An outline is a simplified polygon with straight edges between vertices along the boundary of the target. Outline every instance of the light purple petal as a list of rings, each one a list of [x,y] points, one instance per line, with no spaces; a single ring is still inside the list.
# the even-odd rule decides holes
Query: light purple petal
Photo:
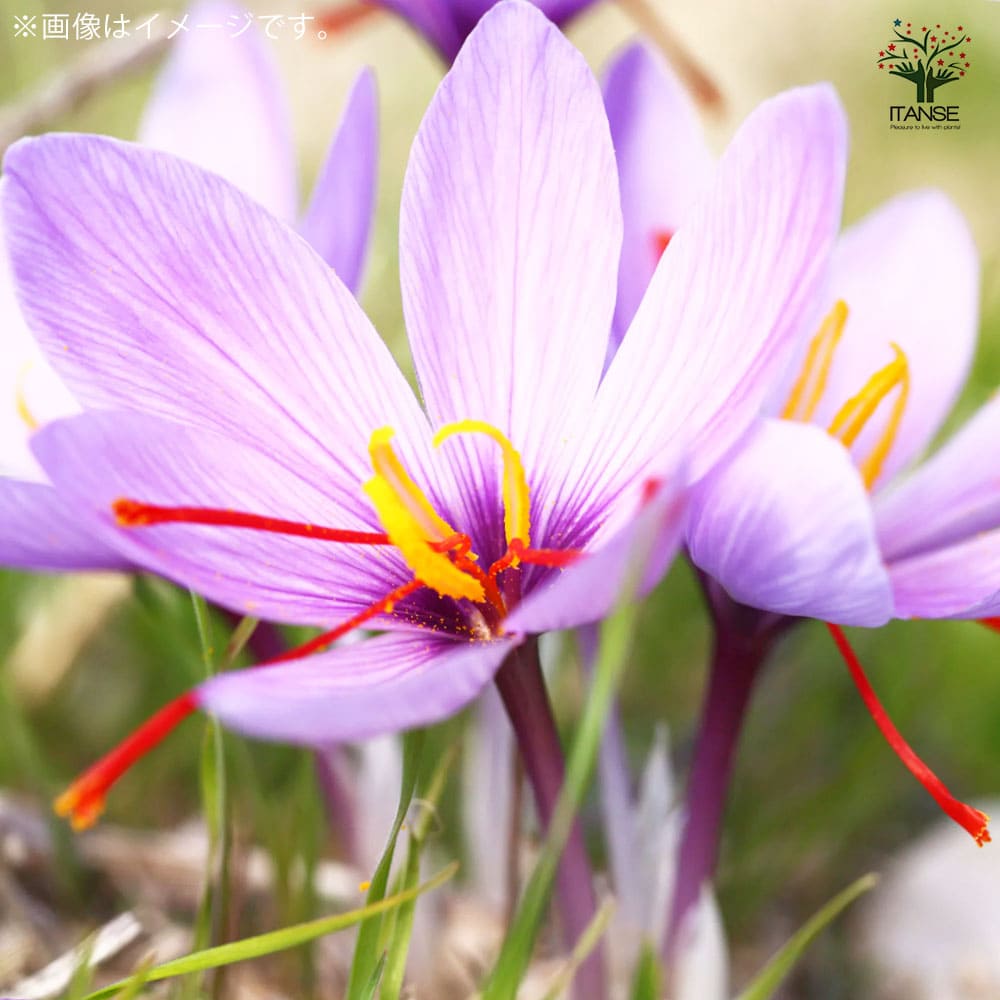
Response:
[[[480,692],[516,643],[510,640],[466,643],[427,633],[384,635],[296,661],[218,675],[197,689],[199,705],[228,726],[257,738],[308,745],[349,742],[438,722],[462,708]]]
[[[604,379],[559,508],[604,511],[627,495],[635,495],[677,449],[690,449],[692,481],[700,478],[722,457],[753,421],[776,374],[785,366],[803,317],[818,287],[838,227],[846,147],[845,116],[831,87],[823,85],[790,91],[764,103],[746,120],[719,164],[714,185],[667,248],[633,322]]]
[[[255,26],[236,37],[226,24],[233,17],[238,25],[245,22],[245,8],[220,0],[204,0],[190,8],[189,25],[221,25],[221,30],[193,29],[178,36],[144,112],[138,139],[144,144],[178,155],[225,177],[284,220],[293,220],[297,210],[296,170],[288,109],[285,103],[281,78],[270,45]]]
[[[870,500],[845,448],[815,426],[765,419],[693,492],[686,540],[692,562],[719,582],[734,599],[753,607],[777,613],[812,617],[844,624],[878,626],[888,621],[892,608],[888,577],[877,546]]]
[[[716,167],[696,112],[688,93],[661,56],[642,43],[632,43],[611,63],[604,87],[604,97],[618,164],[624,222],[624,235],[618,282],[618,298],[614,321],[615,347],[626,332],[658,263],[661,250],[660,237],[674,234],[711,180]]]
[[[976,619],[1000,615],[1000,530],[993,530],[960,543],[935,551],[894,562],[890,566],[896,616],[902,618],[953,618]]]
[[[49,485],[0,477],[0,566],[42,571],[59,570],[127,569],[128,561],[117,551],[87,528],[88,520]]]
[[[679,476],[662,482],[630,519],[626,527],[563,571],[549,571],[543,582],[526,584],[526,597],[505,620],[505,626],[511,633],[539,633],[587,624],[603,618],[619,601],[628,597],[626,590],[638,577],[637,595],[642,596],[656,584],[668,568],[677,550],[683,532],[687,481]]]
[[[303,239],[221,178],[165,154],[102,137],[53,135],[20,141],[7,152],[2,188],[10,251],[23,308],[54,366],[87,407],[144,411],[250,445],[323,489],[342,508],[355,496],[359,511],[368,509],[359,485],[372,474],[367,448],[372,431],[387,424],[397,429],[400,454],[416,479],[432,491],[443,462],[432,460],[427,422],[395,362],[346,287]]]
[[[309,206],[299,226],[299,231],[336,272],[348,288],[356,294],[360,286],[371,229],[375,204],[378,135],[377,97],[374,74],[365,68],[358,76],[350,93],[339,125],[313,191]]]
[[[337,501],[336,496],[257,451],[208,431],[196,430],[138,414],[123,412],[94,413],[48,425],[32,441],[37,456],[70,506],[91,531],[127,555],[130,560],[197,591],[235,611],[287,622],[329,626],[352,616],[413,577],[393,549],[317,541],[246,529],[175,524],[124,529],[116,526],[111,504],[122,497],[158,505],[221,508],[319,525],[381,531],[373,513]]]
[[[507,1],[491,9],[474,32],[436,94],[414,144],[404,187],[401,215],[401,265],[403,298],[418,377],[433,425],[470,417],[486,420],[507,434],[522,454],[538,510],[545,509],[544,478],[588,420],[606,351],[614,300],[621,225],[616,166],[599,88],[581,55],[531,4]],[[468,468],[466,492],[495,497],[499,466],[496,445],[461,438],[444,446]]]
[[[953,202],[939,191],[925,190],[898,196],[845,232],[834,251],[830,287],[830,301],[843,298],[849,309],[848,320],[831,369],[829,380],[814,421],[826,427],[844,402],[859,391],[873,373],[894,359],[891,342],[897,343],[908,356],[911,380],[910,396],[897,437],[875,489],[922,452],[947,415],[967,377],[974,349],[978,322],[978,254],[966,221]],[[892,408],[888,400],[866,427],[851,450],[857,456],[866,456],[882,435]]]
[[[995,395],[935,454],[904,480],[877,498],[875,506],[880,545],[887,560],[893,561],[957,542],[1000,525],[1000,397]]]

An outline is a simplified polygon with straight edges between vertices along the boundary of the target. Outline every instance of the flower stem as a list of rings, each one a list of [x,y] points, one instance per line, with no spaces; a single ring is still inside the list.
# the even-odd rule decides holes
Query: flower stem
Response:
[[[532,787],[536,805],[543,826],[548,828],[564,777],[565,765],[563,752],[541,670],[536,641],[532,640],[511,652],[496,675],[496,684],[513,727],[528,780]],[[596,902],[590,865],[580,826],[576,822],[561,860],[556,885],[557,902],[562,922],[566,947],[571,949],[589,925],[596,911]],[[604,962],[601,948],[597,947],[580,967],[574,982],[574,997],[578,1000],[599,1000],[605,996]]]
[[[721,828],[736,747],[753,687],[761,668],[777,636],[793,621],[738,605],[710,584],[706,585],[715,628],[714,653],[686,792],[685,817],[677,858],[674,892],[663,948],[664,962],[672,963],[686,921],[698,901],[703,885],[712,879],[718,859]]]

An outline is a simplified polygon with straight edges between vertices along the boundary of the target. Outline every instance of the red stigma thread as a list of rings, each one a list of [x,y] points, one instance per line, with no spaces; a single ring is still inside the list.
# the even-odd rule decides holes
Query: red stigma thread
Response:
[[[122,497],[111,505],[118,524],[124,527],[141,527],[172,523],[181,523],[242,528],[328,541],[362,545],[383,546],[391,544],[386,533],[337,529],[225,509],[194,507],[170,507],[148,504]]]
[[[315,637],[307,642],[259,665],[266,666],[300,658],[309,654],[323,651],[334,642],[383,612],[388,613],[392,611],[396,603],[425,586],[421,581],[414,579],[398,587],[363,610],[330,630]]]
[[[673,231],[663,229],[655,231],[652,236],[653,248],[655,256],[655,260],[658,261],[669,245],[674,235]]]
[[[1000,632],[1000,617],[990,617],[990,618],[979,619],[979,623],[992,630]]]
[[[114,783],[140,758],[156,746],[188,716],[198,708],[194,692],[187,692],[165,706],[144,723],[115,748],[80,776],[54,803],[55,812],[62,817],[69,817],[72,827],[79,831],[92,826],[103,811],[106,795]]]
[[[839,626],[830,623],[826,624],[848,668],[867,709],[886,740],[904,764],[935,800],[939,806],[948,816],[969,833],[980,847],[992,840],[987,826],[990,818],[981,811],[958,800],[951,794],[943,783],[915,753],[896,728],[875,694],[856,655]]]

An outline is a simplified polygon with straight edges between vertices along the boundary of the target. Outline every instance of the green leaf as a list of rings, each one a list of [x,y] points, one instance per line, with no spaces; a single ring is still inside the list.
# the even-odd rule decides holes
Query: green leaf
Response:
[[[420,760],[425,739],[424,730],[416,730],[405,734],[403,738],[403,769],[399,804],[384,852],[372,877],[367,897],[367,903],[376,903],[384,897],[386,890],[397,839],[413,797],[420,768]],[[346,1000],[363,1000],[365,987],[370,980],[378,962],[383,921],[379,918],[365,921],[360,928],[354,954],[346,996]]]
[[[812,942],[836,917],[860,896],[872,889],[878,881],[878,875],[868,874],[857,880],[827,903],[795,933],[767,964],[754,980],[739,996],[736,1000],[769,1000]]]
[[[598,909],[575,945],[569,959],[557,976],[545,996],[544,1000],[558,1000],[567,993],[576,971],[597,945],[605,931],[615,911],[615,900],[608,898]]]
[[[369,981],[366,985],[362,1000],[373,1000],[376,996],[385,969],[387,957],[387,953],[383,951]],[[413,905],[408,903],[402,905]]]
[[[605,723],[629,658],[639,605],[627,598],[603,624],[594,676],[567,762],[566,775],[546,837],[495,966],[483,989],[482,1000],[513,1000],[529,963],[555,879],[560,858],[591,779]],[[637,565],[629,576],[632,581],[642,578]],[[634,586],[625,586],[622,593],[629,596],[634,593]]]
[[[457,862],[449,865],[432,878],[414,888],[351,911],[318,919],[196,952],[140,972],[147,982],[155,982],[179,976],[222,967],[246,960],[262,957],[293,948],[383,914],[443,884],[453,877],[459,866]],[[83,1000],[104,1000],[129,987],[133,980],[124,980],[89,994]]]
[[[436,767],[426,791],[419,801],[421,810],[414,822],[409,839],[406,865],[396,889],[409,889],[418,884],[422,849],[427,838],[451,768],[458,756],[459,742],[455,741],[442,756]],[[395,914],[395,922],[388,952],[385,976],[380,996],[382,1000],[399,1000],[404,979],[406,963],[412,931],[416,904],[414,900],[399,907]]]
[[[659,1000],[663,993],[662,987],[663,975],[658,955],[654,947],[647,942],[643,947],[635,969],[630,996],[631,1000]]]

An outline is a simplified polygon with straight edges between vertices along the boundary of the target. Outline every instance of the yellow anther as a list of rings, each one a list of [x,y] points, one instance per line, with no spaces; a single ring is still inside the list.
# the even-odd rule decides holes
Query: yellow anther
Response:
[[[848,315],[848,309],[844,300],[838,300],[824,319],[819,330],[811,340],[803,366],[781,414],[782,419],[806,422],[811,419],[821,399],[826,386],[836,348],[842,336]]]
[[[436,512],[427,498],[410,477],[389,444],[394,433],[388,427],[373,432],[369,449],[375,474],[363,487],[374,507],[385,532],[419,580],[442,595],[479,602],[485,599],[484,587],[477,579],[458,568],[446,553],[433,548],[433,543],[441,542],[457,534]]]
[[[434,445],[438,446],[452,435],[473,433],[485,435],[501,447],[503,459],[503,470],[502,493],[505,516],[505,533],[507,544],[517,539],[530,548],[530,495],[523,463],[520,455],[506,436],[498,429],[484,421],[468,419],[447,424],[438,431],[434,438]]]
[[[28,406],[25,389],[25,382],[32,362],[28,361],[23,366],[18,377],[15,395],[17,412],[20,418],[30,431],[38,430],[40,424]]]
[[[898,387],[899,391],[883,433],[870,453],[858,466],[867,488],[871,489],[878,477],[894,442],[907,404],[910,386],[909,368],[906,354],[893,342],[894,360],[872,375],[861,390],[844,404],[835,416],[828,429],[829,433],[840,440],[848,447],[854,443],[881,403],[891,391]]]

